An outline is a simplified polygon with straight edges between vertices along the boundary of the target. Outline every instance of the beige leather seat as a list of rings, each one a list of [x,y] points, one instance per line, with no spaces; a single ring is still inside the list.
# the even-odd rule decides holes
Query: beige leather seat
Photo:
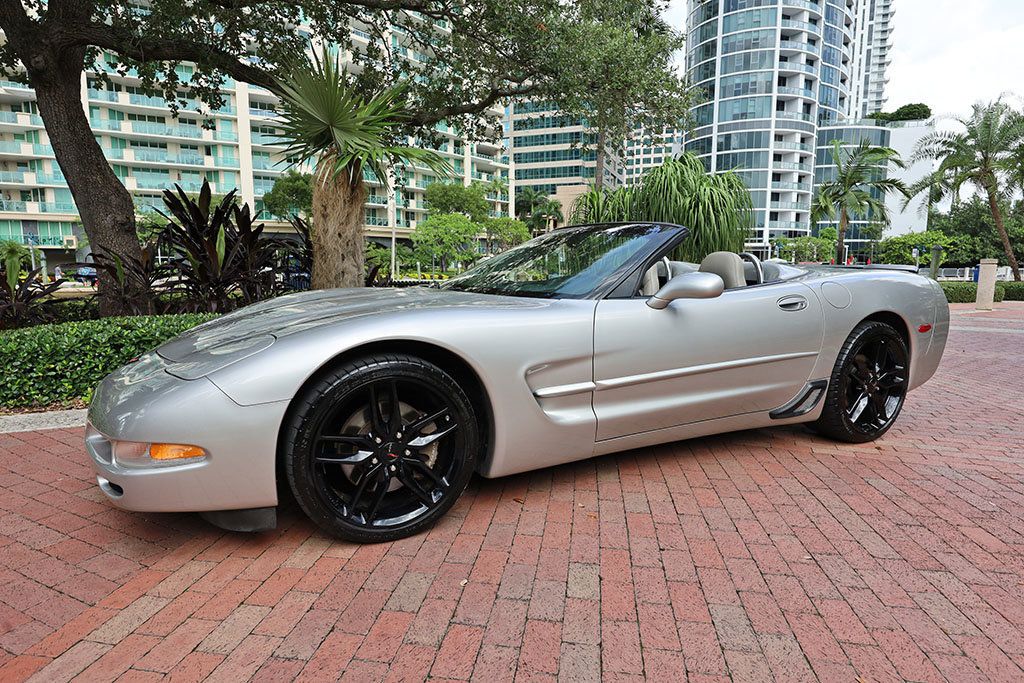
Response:
[[[709,254],[702,262],[699,268],[699,272],[705,272],[717,274],[723,279],[726,289],[732,289],[746,286],[746,282],[743,259],[735,253],[722,251]]]

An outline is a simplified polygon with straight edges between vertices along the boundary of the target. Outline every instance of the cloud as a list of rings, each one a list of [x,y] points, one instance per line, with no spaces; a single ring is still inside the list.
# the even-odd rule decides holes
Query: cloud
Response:
[[[889,75],[887,110],[912,102],[923,102],[930,105],[937,115],[967,115],[975,101],[989,101],[1008,91],[1024,97],[1024,72],[1020,67],[1020,51],[1024,43],[1024,3],[1013,0],[896,0],[892,57]]]

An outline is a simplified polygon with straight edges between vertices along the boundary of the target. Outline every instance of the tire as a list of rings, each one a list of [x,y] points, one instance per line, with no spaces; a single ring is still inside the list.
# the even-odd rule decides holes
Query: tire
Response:
[[[811,426],[814,431],[839,441],[851,443],[864,443],[878,439],[890,429],[900,414],[907,394],[909,375],[909,352],[902,336],[890,324],[874,321],[867,321],[858,325],[845,342],[839,354],[831,376],[822,414]]]
[[[407,537],[429,528],[451,508],[465,489],[475,469],[480,448],[480,428],[469,397],[451,376],[433,363],[405,354],[380,354],[349,361],[327,373],[298,396],[286,424],[282,446],[284,471],[296,500],[310,519],[327,532],[345,540],[364,543],[385,542]]]

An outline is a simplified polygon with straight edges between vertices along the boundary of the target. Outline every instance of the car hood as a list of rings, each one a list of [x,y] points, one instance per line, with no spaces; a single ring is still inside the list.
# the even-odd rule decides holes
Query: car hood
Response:
[[[315,328],[332,325],[367,316],[459,307],[526,308],[550,305],[550,301],[415,287],[402,289],[373,288],[319,290],[288,295],[244,308],[201,325],[166,343],[156,350],[166,360],[174,362],[184,361],[196,353],[259,337],[278,338]]]

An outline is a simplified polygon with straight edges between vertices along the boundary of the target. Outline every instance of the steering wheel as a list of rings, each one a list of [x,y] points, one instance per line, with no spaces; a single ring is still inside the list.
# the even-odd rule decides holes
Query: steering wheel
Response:
[[[743,259],[752,263],[754,266],[756,274],[756,284],[763,284],[764,280],[764,274],[761,260],[755,255],[749,252],[743,252],[738,255]]]

